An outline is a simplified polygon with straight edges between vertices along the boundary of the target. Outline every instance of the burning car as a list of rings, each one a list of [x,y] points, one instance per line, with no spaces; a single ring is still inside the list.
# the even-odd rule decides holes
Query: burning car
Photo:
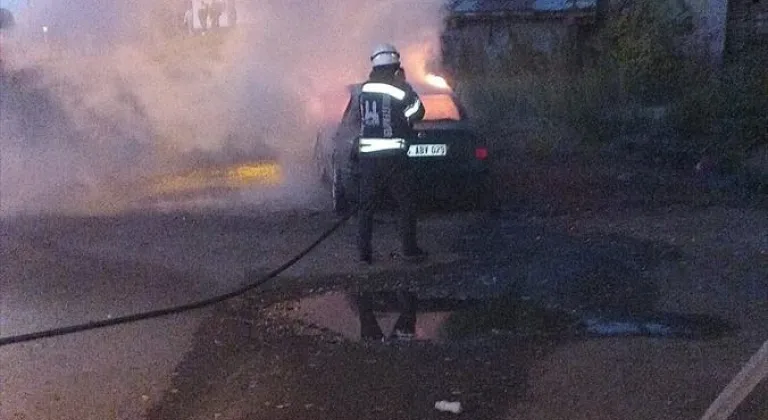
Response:
[[[428,74],[423,83],[413,85],[426,109],[425,119],[415,124],[417,135],[409,146],[408,155],[412,160],[415,171],[418,196],[424,198],[421,204],[446,204],[469,203],[473,208],[490,210],[496,201],[490,173],[490,157],[488,148],[482,138],[470,127],[466,110],[442,77]],[[318,132],[314,147],[314,157],[321,180],[329,186],[334,210],[338,213],[345,213],[358,201],[357,168],[348,158],[359,130],[359,121],[355,118],[360,84],[348,86],[348,101],[340,122],[325,127]]]

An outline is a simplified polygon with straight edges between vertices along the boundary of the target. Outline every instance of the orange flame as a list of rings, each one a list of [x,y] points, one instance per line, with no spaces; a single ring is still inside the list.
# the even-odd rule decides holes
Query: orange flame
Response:
[[[435,52],[438,51],[436,38],[431,38],[420,43],[415,43],[404,48],[403,58],[404,64],[409,80],[435,88],[443,90],[450,90],[451,88],[445,78],[435,73],[436,62],[439,55]]]
[[[449,90],[450,86],[444,77],[440,76],[431,73],[427,73],[424,78],[424,82],[429,85],[436,88],[441,89]]]

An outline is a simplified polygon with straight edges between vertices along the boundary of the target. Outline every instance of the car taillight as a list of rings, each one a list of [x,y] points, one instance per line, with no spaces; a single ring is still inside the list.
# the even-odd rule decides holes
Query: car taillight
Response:
[[[479,160],[484,160],[488,158],[488,149],[484,147],[477,147],[475,150],[475,157]]]

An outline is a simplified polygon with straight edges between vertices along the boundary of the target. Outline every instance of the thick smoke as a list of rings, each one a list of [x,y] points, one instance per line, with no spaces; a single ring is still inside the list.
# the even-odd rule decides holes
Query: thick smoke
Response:
[[[317,128],[339,116],[346,101],[344,86],[367,77],[369,52],[376,43],[392,42],[402,49],[409,77],[420,77],[425,63],[437,46],[441,23],[442,1],[282,0],[238,0],[238,29],[219,36],[183,36],[180,29],[185,1],[153,0],[124,1],[74,0],[67,2],[39,0],[18,16],[14,33],[4,35],[0,129],[0,215],[40,211],[118,211],[143,194],[143,180],[166,173],[192,168],[204,161],[222,162],[253,159],[279,159],[287,179],[278,196],[282,201],[299,203],[311,187],[308,157]],[[273,200],[274,195],[253,197]]]

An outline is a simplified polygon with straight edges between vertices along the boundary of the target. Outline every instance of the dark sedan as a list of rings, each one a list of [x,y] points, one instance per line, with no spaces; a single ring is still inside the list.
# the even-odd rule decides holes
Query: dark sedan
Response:
[[[470,128],[466,112],[456,96],[449,90],[414,86],[424,105],[426,112],[424,119],[415,125],[417,136],[412,140],[407,154],[412,160],[417,175],[415,181],[422,204],[442,205],[469,204],[472,208],[489,209],[493,204],[494,195],[490,174],[489,150],[481,138]],[[350,85],[347,105],[340,122],[319,132],[314,146],[314,157],[322,178],[330,187],[334,210],[339,213],[347,212],[357,201],[357,172],[354,164],[348,159],[360,126],[357,117],[357,99],[360,85]]]

